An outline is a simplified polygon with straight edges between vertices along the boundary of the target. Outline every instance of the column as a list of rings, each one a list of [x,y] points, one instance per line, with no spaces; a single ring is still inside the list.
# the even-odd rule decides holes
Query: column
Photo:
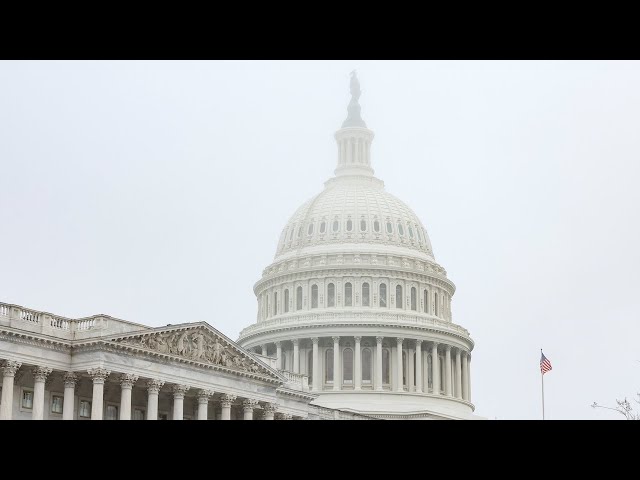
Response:
[[[173,405],[173,413],[172,420],[183,420],[183,403],[185,394],[189,389],[190,387],[186,385],[173,385],[172,389],[174,402]]]
[[[354,337],[355,341],[355,349],[354,382],[354,390],[361,390],[362,375],[361,360],[361,337],[359,336]]]
[[[396,376],[397,374],[396,390],[400,392],[403,391],[403,363],[402,359],[403,345],[403,338],[397,337],[397,346],[396,350],[397,354],[396,359]]]
[[[34,389],[32,413],[32,420],[44,420],[45,382],[48,376],[52,371],[52,369],[44,366],[36,366],[32,371],[34,378]]]
[[[470,369],[471,355],[468,351],[467,356],[467,385],[468,383],[467,392],[467,399],[470,403],[471,401],[471,388]]]
[[[253,420],[253,412],[254,408],[258,405],[259,401],[252,399],[245,399],[242,404],[243,404],[244,420]]]
[[[147,408],[147,420],[158,420],[158,408],[159,392],[165,382],[161,380],[156,379],[152,379],[147,382],[148,401]]]
[[[452,396],[452,372],[451,345],[446,345],[445,348],[445,396]]]
[[[281,360],[282,356],[282,351],[281,342],[275,342],[276,346],[276,358],[277,356],[276,363],[276,368],[279,370],[283,369],[282,368],[282,364]]]
[[[131,420],[131,408],[132,388],[135,383],[138,379],[138,376],[133,374],[123,374],[120,378],[121,391],[120,412],[120,420]]]
[[[14,381],[15,375],[21,366],[20,362],[7,360],[3,367],[3,384],[0,411],[0,420],[12,420],[13,399]]]
[[[221,398],[221,420],[230,420],[231,404],[235,401],[237,397],[235,395],[225,394]]]
[[[66,372],[63,377],[64,387],[63,410],[63,420],[74,420],[74,411],[75,389],[78,380],[78,376],[73,372]]]
[[[333,363],[333,390],[335,391],[340,390],[340,381],[341,377],[340,372],[339,357],[340,359],[339,352],[339,344],[340,336],[334,336],[333,339],[334,344],[333,347],[334,360]]]
[[[376,359],[375,376],[375,380],[376,384],[375,389],[379,391],[383,391],[382,380],[382,347],[383,337],[377,335],[376,340],[377,344],[376,345]]]
[[[277,411],[277,404],[267,403],[263,408],[263,419],[266,420],[274,420],[276,409]]]
[[[293,347],[293,373],[299,373],[299,339],[294,339],[293,341],[292,339]]]
[[[103,368],[91,368],[87,371],[93,382],[93,390],[92,403],[91,420],[103,420],[103,400],[104,384],[106,379],[110,374],[111,372]]]
[[[209,398],[213,395],[213,391],[201,389],[197,394],[198,410],[197,420],[208,420],[208,406]]]
[[[455,364],[456,372],[456,377],[455,398],[462,398],[462,383],[461,360],[461,349],[458,348],[456,351],[456,361],[455,359],[456,365]]]
[[[267,356],[267,345],[265,344],[261,346],[261,352],[263,356]]]
[[[468,389],[468,373],[467,352],[463,350],[462,365],[462,396],[463,400],[467,401],[469,400]]]
[[[416,371],[415,375],[416,379],[416,384],[415,389],[416,393],[422,393],[422,352],[421,348],[422,340],[416,340],[416,360],[415,365]]]
[[[319,349],[318,345],[319,339],[318,337],[312,337],[313,349],[313,357],[312,361],[313,363],[312,367],[313,371],[312,385],[313,391],[321,391],[321,370],[319,367],[320,364],[319,359]]]
[[[438,343],[434,342],[432,345],[432,367],[433,389],[433,394],[438,395],[440,394],[440,371],[438,353]]]

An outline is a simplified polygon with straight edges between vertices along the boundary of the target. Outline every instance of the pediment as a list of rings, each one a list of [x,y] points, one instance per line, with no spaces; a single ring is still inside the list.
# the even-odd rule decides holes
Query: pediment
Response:
[[[121,345],[125,345],[162,355],[176,357],[188,361],[207,364],[245,374],[254,374],[267,376],[273,379],[283,380],[278,373],[253,357],[246,351],[207,324],[199,324],[199,325],[157,329],[112,338],[111,342]]]

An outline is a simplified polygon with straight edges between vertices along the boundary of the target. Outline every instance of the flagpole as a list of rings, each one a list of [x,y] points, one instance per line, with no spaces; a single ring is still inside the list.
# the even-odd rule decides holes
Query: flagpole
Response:
[[[542,420],[546,419],[545,418],[544,407],[544,372],[541,367],[541,375],[542,395]],[[541,355],[543,355],[542,350],[541,348]]]

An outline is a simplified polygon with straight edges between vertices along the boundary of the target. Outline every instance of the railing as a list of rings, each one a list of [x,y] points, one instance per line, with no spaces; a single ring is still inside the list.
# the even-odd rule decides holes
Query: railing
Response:
[[[8,316],[9,314],[9,306],[5,304],[0,304],[0,316]]]
[[[0,317],[8,317],[10,324],[17,326],[21,325],[35,327],[46,333],[46,329],[51,329],[63,332],[87,331],[96,328],[98,325],[97,317],[75,320],[50,314],[45,312],[41,312],[10,304],[0,303]]]
[[[28,310],[22,310],[20,314],[20,319],[28,322],[38,324],[40,319],[40,314],[37,312],[32,311]]]
[[[71,325],[71,321],[63,318],[57,317],[51,317],[50,320],[50,327],[65,330],[70,330]]]
[[[88,330],[94,327],[96,322],[94,318],[89,318],[87,319],[75,320],[75,330],[79,331],[83,331]]]

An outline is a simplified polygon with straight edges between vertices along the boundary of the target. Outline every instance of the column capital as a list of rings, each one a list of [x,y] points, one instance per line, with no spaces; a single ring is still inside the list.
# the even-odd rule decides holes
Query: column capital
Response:
[[[332,336],[333,342],[335,343],[339,343],[340,337],[341,336]]]
[[[360,336],[355,336],[354,339],[356,343],[360,343],[362,337]]]
[[[449,352],[453,348],[452,345],[448,344],[445,344],[444,347],[446,349],[444,350]]]
[[[183,399],[185,395],[185,393],[191,388],[187,385],[184,385],[174,384],[172,387],[172,391],[174,399]]]
[[[32,369],[32,373],[36,382],[45,382],[48,376],[52,371],[52,368],[41,366],[36,366],[36,367]]]
[[[20,362],[9,360],[5,361],[2,367],[3,371],[3,375],[6,377],[14,377],[21,366],[21,362]]]
[[[421,345],[423,341],[424,340],[417,339],[415,340],[416,344],[416,347],[421,347]]]
[[[227,394],[223,394],[220,401],[222,406],[223,407],[227,407],[228,409],[235,400],[236,400],[237,396],[235,395]]]
[[[471,358],[471,353],[469,352],[467,352],[467,358],[470,362]]]
[[[402,345],[402,344],[404,340],[404,338],[398,337],[396,339],[398,345]]]
[[[151,379],[147,381],[147,390],[149,394],[158,394],[160,390],[163,386],[166,383],[162,380],[156,379]]]
[[[266,403],[263,407],[263,412],[266,414],[275,414],[275,413],[277,410],[277,404],[270,403]]]
[[[376,340],[377,344],[381,344],[383,341],[384,337],[382,336],[376,336]]]
[[[432,349],[437,351],[438,350],[438,346],[441,345],[437,342],[432,342]]]
[[[206,404],[208,403],[210,398],[214,393],[213,391],[209,390],[201,389],[197,394],[197,398],[198,404]]]
[[[132,374],[122,374],[120,377],[120,382],[121,388],[127,389],[131,389],[138,379],[138,375]]]
[[[291,341],[294,346],[298,346],[299,344],[299,339],[295,338],[297,339],[292,339]]]
[[[273,343],[275,344],[277,348],[281,348],[281,343],[282,343],[281,341],[277,341]]]
[[[278,413],[278,418],[282,420],[292,420],[292,414],[282,413]]]
[[[461,352],[462,356],[466,357],[467,355],[468,357],[469,353],[467,350],[461,349]]]
[[[110,375],[110,371],[100,367],[98,368],[92,368],[87,370],[87,372],[92,379],[94,384],[104,384],[106,378]]]
[[[316,345],[319,343],[319,338],[317,337],[312,337],[311,339],[313,344]]]
[[[259,403],[259,401],[254,399],[245,399],[242,403],[244,412],[245,411],[253,411],[253,410]]]
[[[67,388],[75,388],[78,382],[79,378],[74,372],[66,372],[63,376],[64,387]]]

